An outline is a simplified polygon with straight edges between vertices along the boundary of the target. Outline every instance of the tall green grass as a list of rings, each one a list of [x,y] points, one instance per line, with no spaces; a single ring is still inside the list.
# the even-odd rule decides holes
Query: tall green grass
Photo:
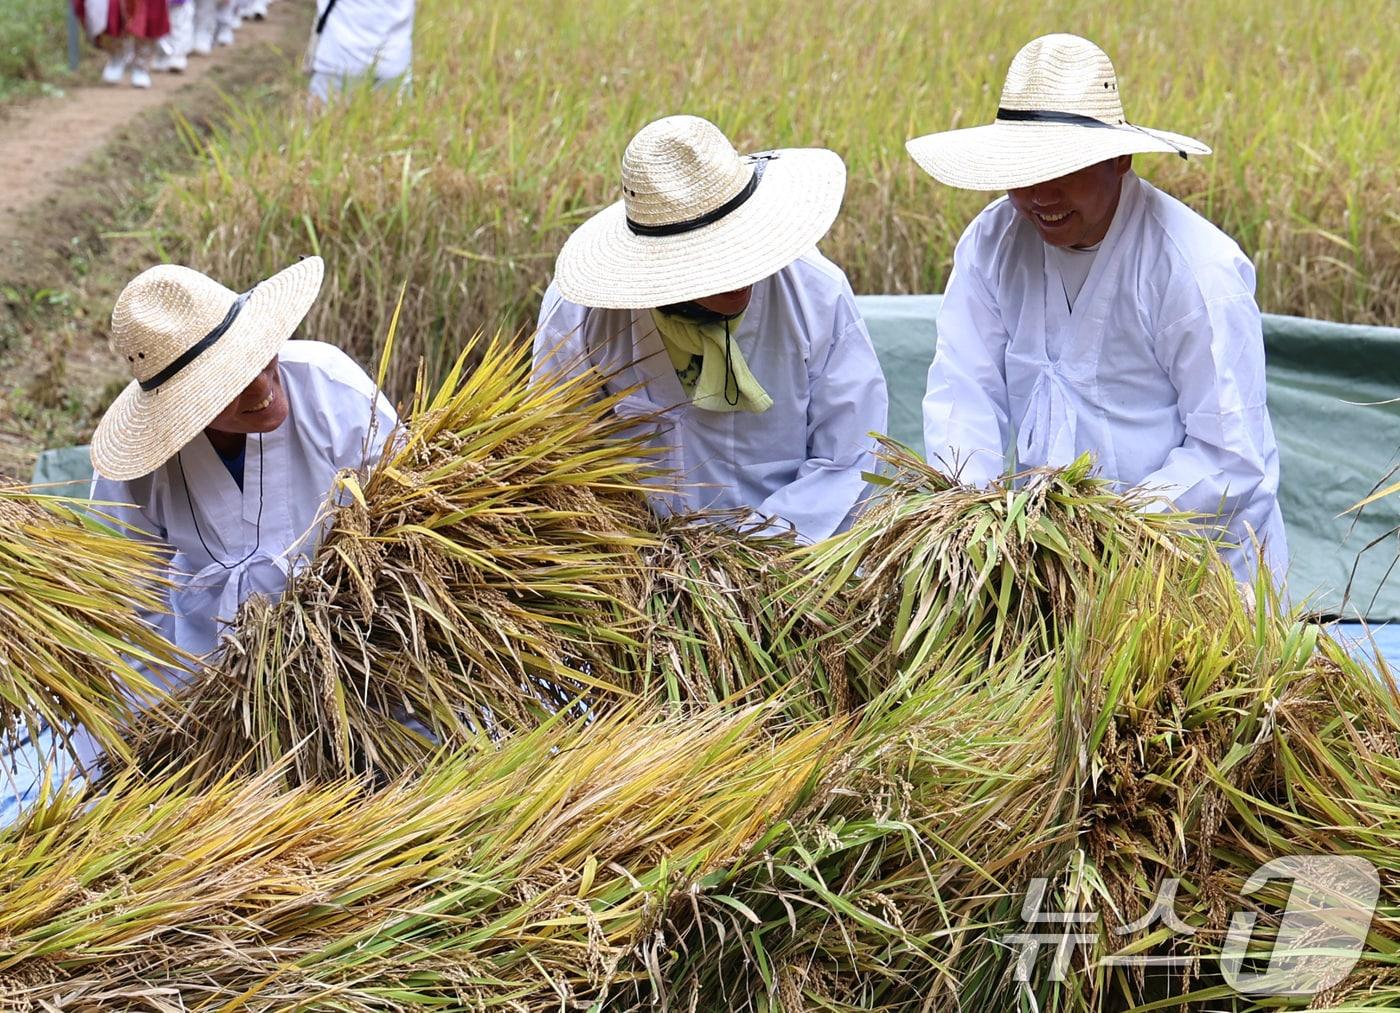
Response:
[[[67,75],[67,37],[64,4],[69,0],[0,0],[0,102],[40,90],[45,82],[63,78]]]
[[[617,195],[617,162],[629,136],[655,116],[685,111],[710,117],[744,148],[822,144],[842,153],[851,172],[844,212],[823,246],[863,292],[941,291],[957,235],[990,195],[953,191],[920,174],[902,148],[914,134],[991,119],[1007,64],[1023,42],[1048,31],[1074,31],[1099,41],[1116,61],[1129,118],[1197,135],[1215,147],[1216,156],[1189,164],[1164,156],[1140,156],[1140,171],[1199,209],[1240,241],[1259,267],[1259,298],[1267,310],[1360,322],[1400,322],[1400,97],[1390,63],[1400,48],[1400,26],[1390,5],[1348,0],[1322,7],[1305,0],[1196,0],[1175,4],[1008,0],[991,10],[879,0],[844,3],[640,0],[422,0],[413,93],[400,99],[366,91],[319,118],[255,103],[208,144],[205,169],[169,184],[157,221],[164,250],[243,285],[310,251],[326,256],[331,270],[309,331],[367,357],[375,335],[384,333],[400,282],[409,280],[402,333],[439,374],[472,329],[529,325],[559,247],[573,226]],[[413,355],[405,355],[397,386],[406,390]]]

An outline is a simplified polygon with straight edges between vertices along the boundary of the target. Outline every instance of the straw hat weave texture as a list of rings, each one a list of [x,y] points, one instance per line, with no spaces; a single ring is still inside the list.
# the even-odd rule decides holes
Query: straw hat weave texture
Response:
[[[1055,34],[1032,40],[1015,56],[1008,71],[996,120],[991,124],[927,135],[907,141],[907,149],[923,170],[948,185],[973,190],[1005,190],[1034,185],[1127,153],[1168,152],[1182,156],[1211,154],[1210,147],[1186,135],[1139,127],[1125,119],[1115,70],[1107,55],[1096,45],[1075,35]]]
[[[741,156],[718,128],[697,116],[672,116],[653,122],[641,130],[628,145],[621,164],[622,199],[581,225],[564,245],[556,265],[556,281],[564,297],[583,306],[610,308],[652,308],[745,288],[789,265],[827,233],[840,207],[845,187],[845,166],[835,153],[822,149],[786,149]]]
[[[264,369],[301,322],[318,295],[324,272],[323,260],[310,256],[251,289],[229,322],[238,294],[195,270],[177,265],[161,265],[145,271],[125,287],[113,310],[110,345],[128,364],[134,378],[104,414],[94,435],[90,451],[96,472],[111,479],[128,480],[153,472],[199,434]],[[179,358],[227,322],[227,329],[206,348],[153,389],[142,389],[173,368]]]

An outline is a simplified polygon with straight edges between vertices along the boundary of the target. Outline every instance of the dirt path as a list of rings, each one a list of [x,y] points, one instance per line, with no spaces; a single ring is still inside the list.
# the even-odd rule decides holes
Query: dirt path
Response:
[[[26,480],[41,449],[85,443],[101,413],[127,378],[106,347],[106,325],[115,296],[132,275],[161,257],[148,238],[149,215],[164,174],[191,169],[196,159],[177,132],[176,113],[200,135],[223,120],[227,96],[256,96],[278,110],[286,93],[305,87],[294,71],[316,6],[309,0],[283,0],[273,6],[267,21],[245,23],[234,47],[219,49],[210,57],[193,57],[185,75],[158,74],[154,88],[143,92],[128,85],[76,87],[64,95],[0,109],[0,476]]]
[[[267,20],[244,22],[234,47],[219,47],[208,57],[191,56],[188,70],[181,74],[156,74],[152,89],[136,89],[128,83],[74,88],[62,96],[41,99],[24,105],[0,120],[0,245],[15,234],[21,213],[59,191],[65,173],[86,163],[112,139],[120,129],[144,112],[166,105],[217,69],[247,57],[254,47],[285,46],[298,17],[300,0],[285,0],[272,6]]]

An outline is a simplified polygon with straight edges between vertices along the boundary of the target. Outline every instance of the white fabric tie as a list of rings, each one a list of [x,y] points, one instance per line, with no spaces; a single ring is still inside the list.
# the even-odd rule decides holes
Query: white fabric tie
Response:
[[[1049,466],[1062,467],[1072,463],[1077,456],[1077,416],[1072,406],[1074,402],[1056,362],[1048,362],[1040,372],[1029,397],[1027,411],[1017,434],[1017,468]]]

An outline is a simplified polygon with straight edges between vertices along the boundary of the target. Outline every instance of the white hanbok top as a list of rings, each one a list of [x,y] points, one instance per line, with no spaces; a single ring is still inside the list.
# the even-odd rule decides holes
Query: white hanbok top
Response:
[[[415,0],[336,0],[335,6],[326,20],[324,30],[317,41],[312,68],[317,73],[346,77],[359,77],[372,71],[377,79],[384,80],[405,77],[411,72]],[[317,19],[324,14],[330,0],[317,0]]]
[[[203,433],[152,474],[125,482],[96,477],[91,488],[93,501],[134,504],[127,508],[95,507],[172,549],[169,573],[177,585],[168,598],[172,614],[147,617],[169,640],[196,656],[215,649],[222,628],[251,593],[279,597],[295,568],[313,552],[321,534],[322,511],[338,471],[375,463],[398,420],[395,412],[362,369],[339,348],[315,341],[287,341],[279,354],[280,373],[290,412],[275,432],[247,436],[242,490]]]
[[[664,422],[651,428],[650,442],[664,453],[655,463],[671,471],[680,491],[657,494],[652,504],[660,513],[744,508],[813,542],[829,536],[847,524],[868,486],[861,473],[875,468],[873,433],[886,430],[888,402],[884,377],[844,273],[814,249],[781,271],[755,284],[749,305],[732,337],[755,377],[775,403],[765,413],[715,412],[690,405],[648,310],[587,309],[564,300],[552,284],[544,298],[535,343],[535,377],[575,375],[593,365],[607,376],[610,393],[637,387],[616,406],[619,415],[638,418],[665,412]]]
[[[1233,241],[1193,211],[1130,172],[1123,179],[1119,207],[1072,308],[1045,242],[1005,197],[994,202],[975,219],[957,244],[953,271],[938,319],[938,341],[923,407],[927,457],[976,484],[984,484],[1010,467],[1063,466],[1087,450],[1096,455],[1101,473],[1125,487],[1150,487],[1181,510],[1220,517],[1240,549],[1227,555],[1241,580],[1253,575],[1252,537],[1258,539],[1276,579],[1282,580],[1289,559],[1278,501],[1279,459],[1266,401],[1263,337],[1252,265]]]

